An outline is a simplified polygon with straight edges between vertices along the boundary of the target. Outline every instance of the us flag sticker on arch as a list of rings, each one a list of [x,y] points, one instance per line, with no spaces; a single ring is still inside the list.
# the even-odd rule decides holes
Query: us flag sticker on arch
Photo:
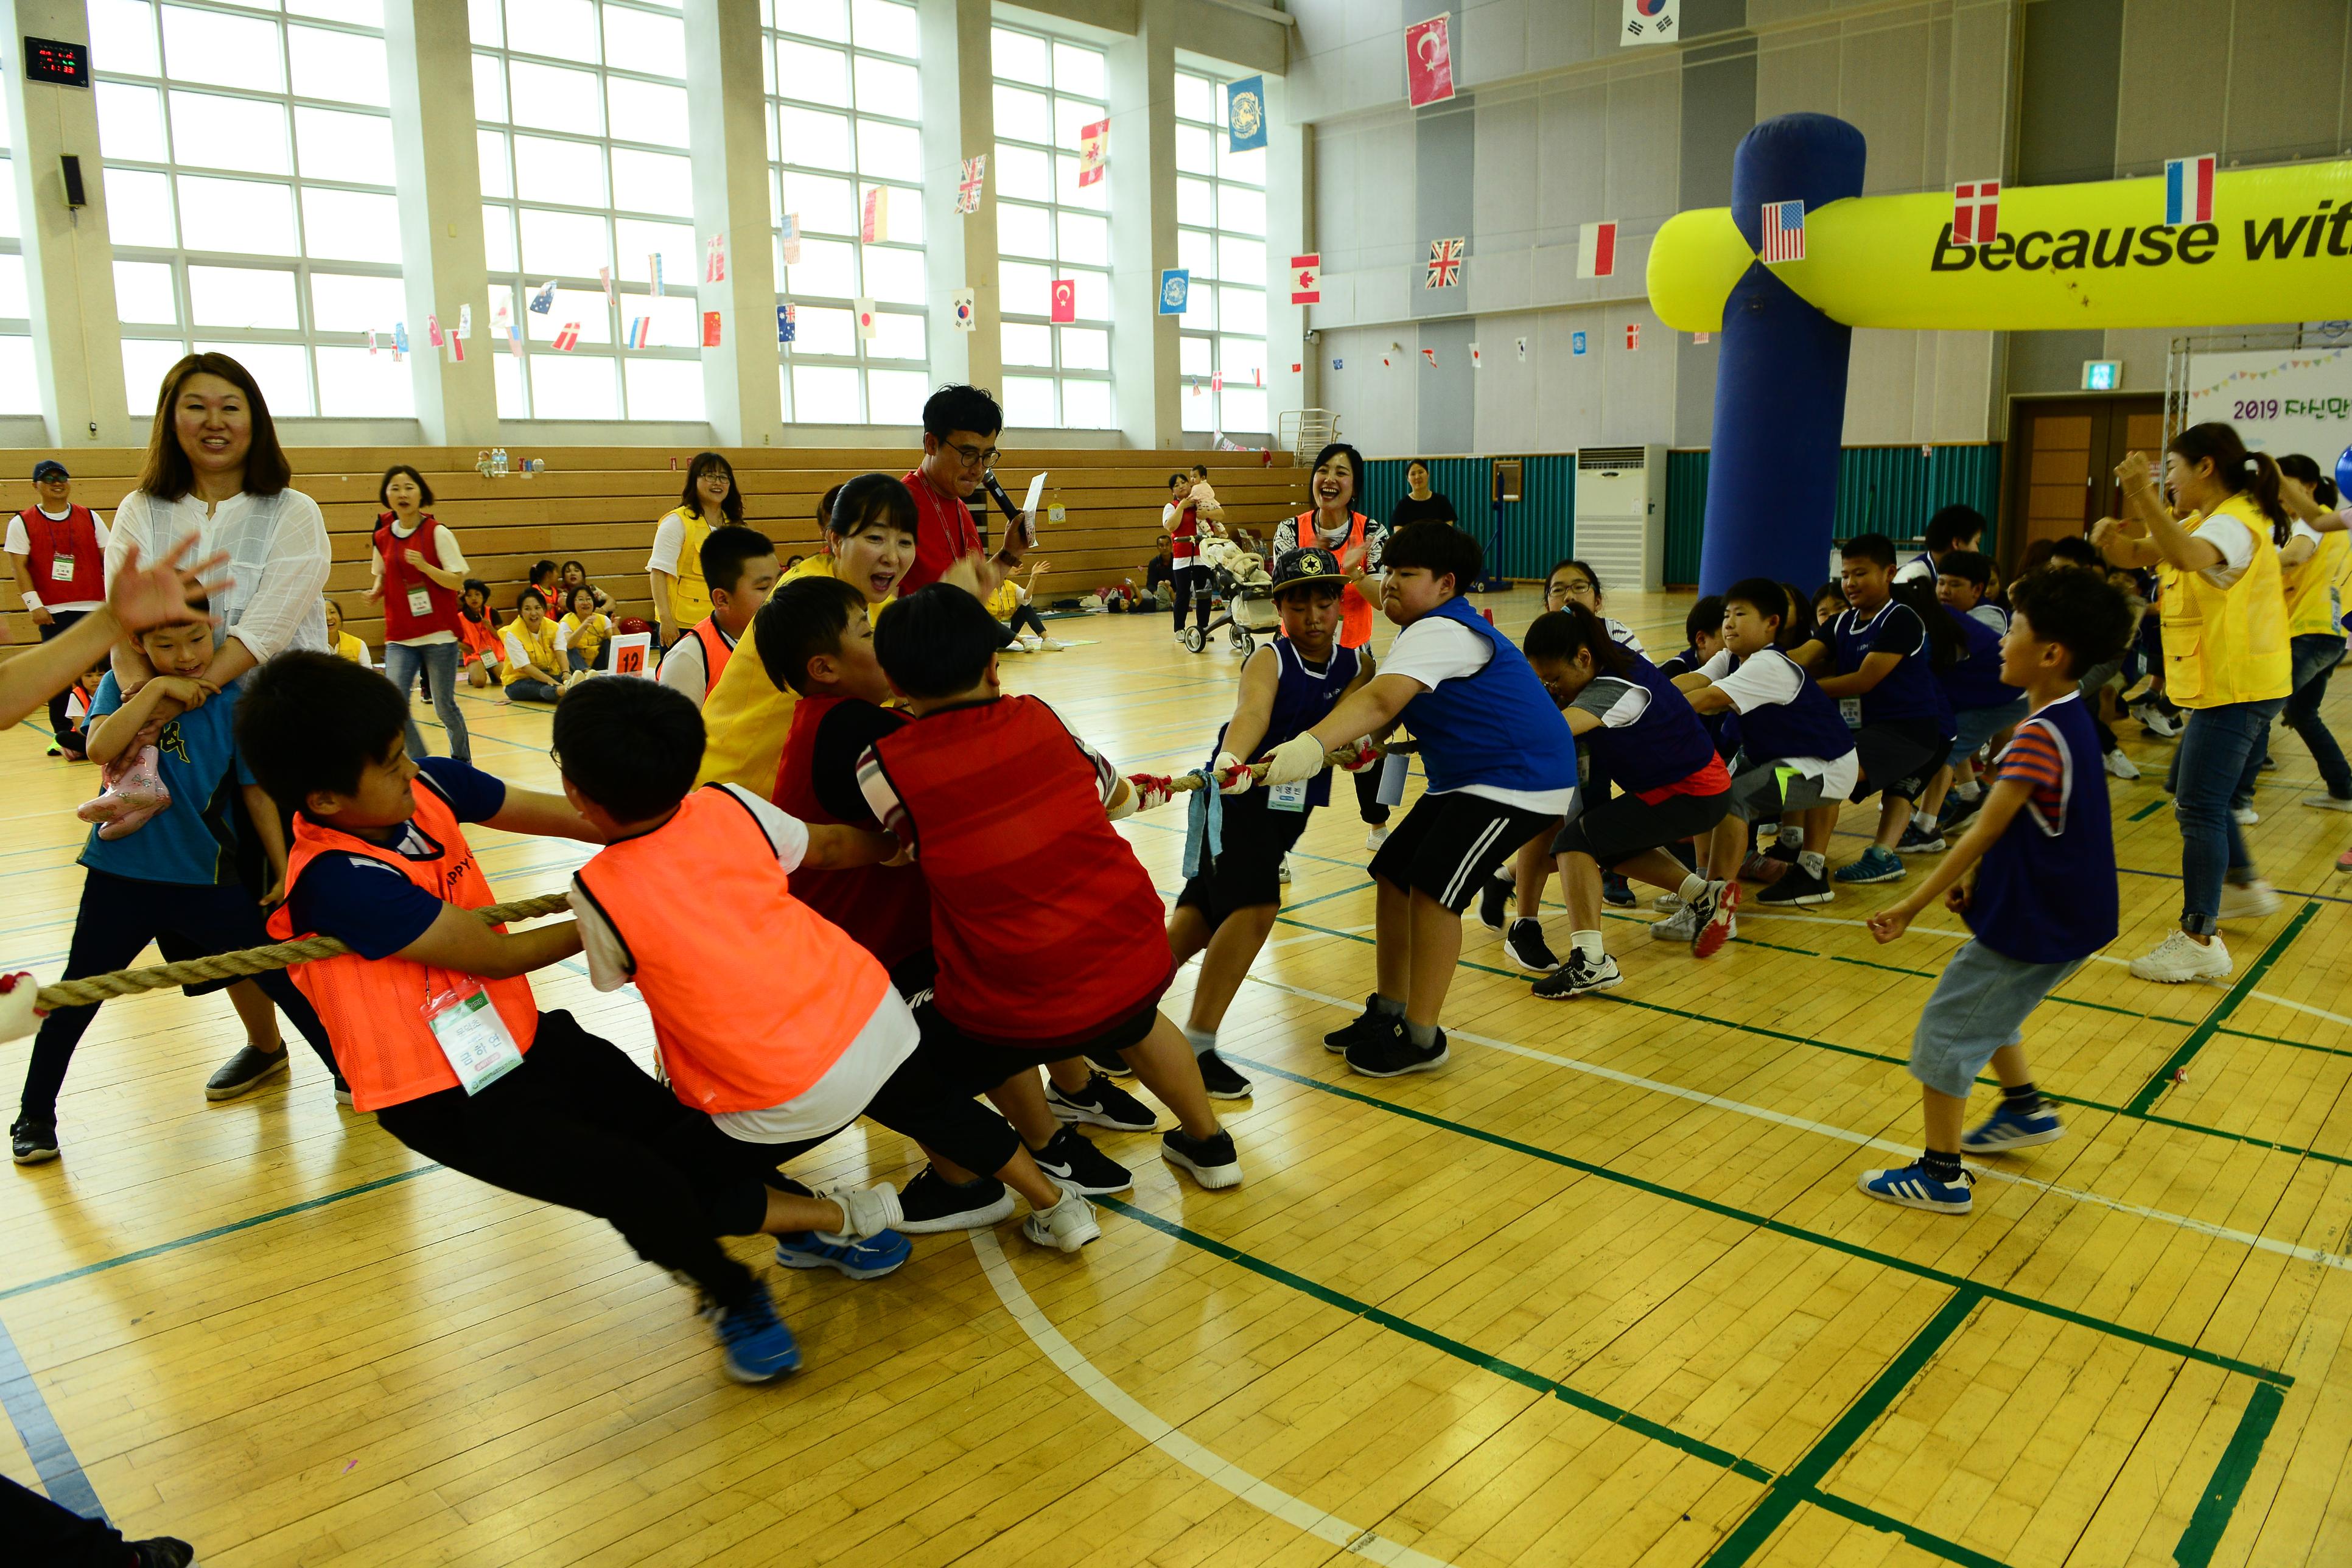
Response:
[[[1804,260],[1805,257],[1804,222],[1804,204],[1801,199],[1762,204],[1760,259],[1767,263]]]

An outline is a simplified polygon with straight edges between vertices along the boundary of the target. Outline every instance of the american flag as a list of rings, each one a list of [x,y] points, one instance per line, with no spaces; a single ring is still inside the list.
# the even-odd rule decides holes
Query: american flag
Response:
[[[1454,288],[1459,283],[1465,241],[1461,237],[1432,240],[1424,286],[1428,289]]]
[[[1800,199],[1762,205],[1762,246],[1760,258],[1767,263],[1802,260],[1805,256],[1804,229],[1804,205]]]
[[[2166,161],[2166,225],[2175,226],[2212,221],[2214,181],[2218,158],[2213,153],[2189,158]]]
[[[1997,237],[2000,181],[1990,180],[1956,184],[1952,240],[1959,246],[1990,244]]]

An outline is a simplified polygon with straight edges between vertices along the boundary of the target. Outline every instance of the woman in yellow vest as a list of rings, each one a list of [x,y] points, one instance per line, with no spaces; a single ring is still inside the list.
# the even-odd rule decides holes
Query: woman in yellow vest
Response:
[[[2167,983],[2227,977],[2232,963],[2217,930],[2219,920],[2255,920],[2276,910],[2277,896],[2258,875],[2231,806],[2233,794],[2252,792],[2270,731],[2291,689],[2288,621],[2278,549],[2289,536],[2277,466],[2267,455],[2250,455],[2228,424],[2190,426],[2168,444],[2164,470],[2174,506],[2167,507],[2146,455],[2133,452],[2116,470],[2129,514],[2147,533],[2135,536],[2119,520],[2103,520],[2092,538],[2112,563],[2156,566],[2159,576],[2167,695],[2189,713],[2178,759],[2174,809],[2182,835],[2183,910],[2179,928],[2130,966],[2136,977]]]
[[[2346,532],[2336,486],[2309,457],[2297,454],[2281,458],[2282,500],[2292,518],[2292,536],[2281,553],[2289,624],[2292,692],[2283,711],[2284,721],[2305,742],[2326,784],[2326,794],[2303,797],[2305,806],[2352,812],[2352,766],[2319,713],[2332,673],[2346,655],[2344,582],[2352,562],[2352,533]]]
[[[700,545],[711,529],[723,523],[742,524],[742,499],[729,461],[720,453],[707,451],[697,455],[688,466],[680,503],[660,520],[647,564],[653,605],[659,624],[659,645],[664,650],[710,613],[711,605],[699,563]]]

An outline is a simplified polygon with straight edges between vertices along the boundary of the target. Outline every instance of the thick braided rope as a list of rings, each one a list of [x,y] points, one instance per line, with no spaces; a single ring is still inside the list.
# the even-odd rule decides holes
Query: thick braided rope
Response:
[[[289,967],[296,963],[349,953],[352,950],[337,938],[317,936],[141,969],[113,972],[42,986],[37,994],[37,1007],[45,1014],[64,1007],[94,1005],[118,997],[207,981],[252,975]],[[476,910],[487,924],[503,924],[570,910],[568,893],[558,892]]]
[[[1360,752],[1352,744],[1326,754],[1326,763],[1353,771],[1360,763],[1392,754],[1412,754],[1418,749],[1412,740],[1402,740],[1389,744],[1367,747]],[[1205,770],[1168,778],[1164,784],[1172,795],[1197,791],[1208,786],[1211,781]],[[1263,780],[1269,763],[1262,761],[1247,765],[1255,779]],[[1151,775],[1129,775],[1131,781],[1139,778],[1155,783],[1160,782]]]

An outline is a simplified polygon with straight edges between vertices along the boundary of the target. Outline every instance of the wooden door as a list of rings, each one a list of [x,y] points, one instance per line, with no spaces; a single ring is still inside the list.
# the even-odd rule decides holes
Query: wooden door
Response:
[[[2004,574],[2011,573],[2035,540],[2082,536],[2096,520],[2116,510],[2121,494],[2113,469],[2132,449],[2156,454],[2162,447],[2162,401],[2153,396],[2018,400],[2012,413],[2009,524],[2000,531],[2000,552]]]

